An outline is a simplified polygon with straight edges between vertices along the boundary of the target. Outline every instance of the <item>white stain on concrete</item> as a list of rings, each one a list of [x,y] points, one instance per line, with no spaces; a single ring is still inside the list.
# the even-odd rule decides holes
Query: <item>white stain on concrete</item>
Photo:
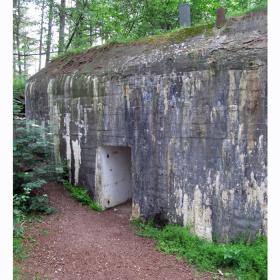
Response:
[[[222,202],[224,209],[227,209],[232,206],[234,199],[234,190],[232,189],[228,189],[230,190],[224,190],[221,192],[221,196]]]
[[[70,89],[72,85],[70,85],[70,82],[72,82],[71,77],[72,76],[66,76],[66,78],[64,84],[64,96],[65,98],[69,98],[70,96]]]
[[[75,169],[74,174],[74,178],[75,184],[78,184],[79,177],[79,173],[81,162],[81,149],[80,144],[78,139],[76,140],[72,140],[72,145],[74,160],[74,165]]]
[[[53,89],[54,79],[51,79],[48,84],[47,93],[48,91],[48,98],[49,114],[50,130],[53,136],[54,152],[55,160],[58,165],[61,161],[60,152],[60,142],[59,138],[60,124],[60,114],[58,105],[54,102],[53,93],[54,87]]]
[[[258,150],[260,154],[264,149],[264,142],[263,144],[264,139],[264,135],[260,135],[258,141]]]
[[[168,95],[169,89],[168,85],[165,85],[163,88],[164,105],[164,115],[166,115],[168,111]]]
[[[245,180],[245,188],[247,200],[246,199],[245,208],[247,212],[251,209],[255,209],[259,207],[261,212],[262,218],[262,226],[265,233],[267,232],[267,199],[266,201],[267,193],[267,183],[266,179],[262,181],[262,182],[258,184],[255,178],[255,173],[254,175],[253,170],[250,175],[250,179]]]
[[[93,97],[97,97],[98,95],[98,78],[94,77],[96,78],[93,78]]]
[[[85,143],[87,143],[88,128],[88,121],[87,110],[88,109],[84,108],[84,131]]]
[[[70,113],[66,113],[65,116],[64,121],[64,125],[66,129],[66,134],[62,137],[65,139],[66,143],[66,157],[67,159],[68,165],[70,172],[70,179],[71,177],[71,150],[70,133]]]
[[[204,238],[211,241],[212,239],[212,211],[210,205],[209,199],[205,198],[203,203],[203,198],[202,193],[198,185],[195,188],[193,199],[186,193],[184,193],[179,189],[175,191],[175,195],[179,204],[176,210],[177,215],[183,216],[183,224],[191,226],[195,234],[196,234],[200,237]]]

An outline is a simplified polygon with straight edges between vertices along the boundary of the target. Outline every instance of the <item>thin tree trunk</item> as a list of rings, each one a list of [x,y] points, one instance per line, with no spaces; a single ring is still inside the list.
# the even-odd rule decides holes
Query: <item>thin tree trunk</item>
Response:
[[[76,28],[75,32],[75,36],[72,41],[72,45],[76,48],[79,48],[86,43],[88,43],[83,40],[84,34],[84,30],[87,30],[89,25],[88,26],[88,22],[87,18],[88,16],[87,12],[89,8],[89,5],[88,0],[77,0],[76,3],[76,10],[79,16],[78,19],[79,23],[78,27],[76,24],[75,28]],[[80,21],[79,19],[82,14],[82,20]]]
[[[39,71],[41,68],[42,55],[43,35],[44,19],[44,14],[45,4],[45,0],[43,0],[41,12],[41,16],[40,29],[40,33],[39,50],[40,55],[39,58]]]
[[[52,36],[52,31],[53,13],[53,0],[49,0],[49,6],[48,23],[48,31],[47,35],[46,50],[46,66],[49,63],[50,59],[51,42]]]
[[[27,62],[27,56],[24,56],[23,58],[24,72],[24,76],[27,77],[28,75],[28,71],[27,67],[28,69]],[[24,53],[25,54],[26,54],[25,50]]]
[[[90,48],[93,44],[93,25],[91,21],[90,20],[89,33],[89,38]]]
[[[13,37],[13,49],[15,53],[13,55],[13,73],[15,74],[17,71],[17,67],[16,58],[18,54],[17,51],[16,36],[16,31],[15,33],[16,29],[17,22],[16,20],[16,16],[14,13],[13,17],[14,15],[14,22]]]
[[[61,0],[60,10],[59,17],[59,40],[58,53],[60,53],[64,51],[64,47],[65,31],[65,0]]]
[[[21,16],[20,5],[20,0],[18,0],[17,3],[17,11],[16,28],[16,35],[15,33],[16,40],[17,54],[18,74],[21,75],[22,73],[21,64],[20,47],[20,34],[19,36],[20,30],[20,20]]]
[[[13,58],[13,73],[16,73],[16,61],[14,57]]]
[[[71,44],[72,41],[79,27],[80,23],[83,19],[83,14],[80,14],[79,18],[78,18],[73,31],[66,46],[65,50],[67,50]]]
[[[83,12],[84,4],[82,1],[83,0],[77,0],[76,3],[76,10],[78,15],[78,19],[77,20],[78,24],[75,24],[74,30],[73,33],[75,36],[71,40],[73,43],[74,48],[79,48],[81,44],[82,31],[81,30],[83,29],[82,22],[80,19],[82,18],[81,16]]]
[[[40,55],[40,53],[23,53],[25,54],[19,53],[20,57],[28,56],[26,57],[31,56],[35,56]],[[52,51],[49,53],[58,53],[56,51]],[[42,52],[41,54],[44,55],[46,55],[46,52]],[[12,54],[15,55],[19,55],[16,53]]]

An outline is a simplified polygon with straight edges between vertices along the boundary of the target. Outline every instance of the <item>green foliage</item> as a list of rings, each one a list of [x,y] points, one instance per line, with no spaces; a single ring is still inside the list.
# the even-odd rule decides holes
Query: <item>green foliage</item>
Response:
[[[50,214],[54,209],[50,207],[47,195],[40,194],[41,190],[40,189],[47,181],[50,174],[45,173],[40,175],[37,171],[39,167],[41,168],[47,165],[48,159],[48,150],[45,145],[42,144],[42,131],[40,127],[31,125],[23,119],[14,118],[14,144],[13,148],[14,164],[13,172],[14,182],[13,188],[14,192],[13,201],[13,209],[14,227],[13,231],[14,237],[14,256],[16,259],[20,259],[24,252],[22,244],[22,240],[24,236],[23,225],[26,220],[28,215],[32,212]]]
[[[71,55],[80,54],[97,42],[103,43],[104,48],[115,43],[126,43],[137,42],[153,43],[176,42],[185,38],[207,31],[213,27],[215,20],[217,8],[221,6],[225,7],[227,11],[227,17],[244,14],[254,11],[265,9],[267,5],[267,0],[248,0],[244,1],[238,0],[226,0],[222,2],[219,0],[206,1],[202,0],[188,0],[184,1],[191,5],[192,28],[180,28],[178,18],[178,6],[183,1],[177,0],[162,1],[158,0],[138,1],[134,0],[130,1],[127,0],[117,1],[104,0],[88,1],[86,5],[78,5],[74,8],[70,8],[74,20],[83,15],[83,20],[78,26],[79,31],[76,32],[69,50],[54,59],[62,59]]]
[[[23,225],[32,213],[39,213],[50,214],[55,210],[49,204],[48,196],[42,192],[41,187],[50,181],[58,181],[64,179],[63,168],[55,166],[53,159],[51,137],[47,129],[32,122],[24,120],[24,98],[25,78],[14,79],[14,130],[13,153],[13,177],[14,181],[13,188],[13,210],[14,226],[13,230],[14,240],[14,255],[16,259],[21,259],[24,254],[22,243],[24,236],[24,230]]]
[[[51,177],[55,175],[55,170],[53,165],[50,171],[48,167],[43,174],[38,175],[42,169],[48,166],[50,162],[51,150],[51,146],[46,137],[47,133],[44,128],[24,119],[14,119],[14,143],[13,147],[14,167],[14,191],[17,195],[22,193],[26,195],[34,194],[34,190],[39,188],[47,182]]]
[[[50,207],[49,204],[48,196],[45,193],[44,195],[38,196],[34,196],[31,201],[29,208],[30,211],[34,211],[41,212],[46,214],[50,214],[54,212],[54,208]]]
[[[24,247],[23,242],[24,239],[23,236],[15,236],[14,234],[13,241],[13,254],[14,260],[19,261],[21,261],[27,258],[28,256]],[[13,278],[14,280],[18,280],[23,279],[23,273],[21,269],[18,264],[14,262],[13,267]]]
[[[170,0],[166,1],[158,0],[147,0],[143,1],[133,0],[112,1],[108,0],[90,1],[87,6],[78,5],[75,9],[74,13],[78,18],[78,14],[84,13],[85,17],[82,30],[87,30],[86,26],[94,26],[94,40],[100,37],[102,42],[119,41],[123,42],[133,40],[144,37],[159,34],[179,28],[178,11],[178,7],[180,3],[185,2],[190,4],[192,21],[192,26],[202,25],[206,25],[215,21],[217,7],[224,6],[227,10],[227,16],[231,16],[239,14],[244,14],[250,11],[264,9],[267,4],[267,0],[227,0],[223,1],[217,0],[206,1],[202,0],[188,0],[184,1],[178,0]],[[80,31],[75,37],[76,43],[72,47],[86,47],[88,42],[89,35],[85,32]]]
[[[19,117],[24,115],[25,106],[24,105],[24,92],[26,80],[25,77],[19,77],[13,80],[13,108],[14,116],[18,116]]]
[[[102,211],[102,209],[100,205],[98,205],[98,203],[92,200],[88,193],[88,191],[84,188],[80,186],[75,186],[68,182],[69,181],[64,181],[64,186],[65,188],[70,194],[73,198],[85,205],[87,205],[92,209],[98,211]]]
[[[227,16],[236,16],[253,12],[254,12],[267,9],[267,0],[225,0],[227,11]]]
[[[19,280],[21,279],[21,275],[22,273],[20,269],[17,265],[14,264],[13,267],[13,280]]]
[[[257,279],[262,280],[267,279],[267,239],[264,237],[258,237],[256,241],[252,244],[247,244],[241,241],[229,244],[213,243],[200,238],[191,233],[190,228],[176,225],[167,225],[161,230],[154,227],[152,222],[145,224],[138,220],[132,222],[136,227],[140,236],[152,238],[157,240],[157,248],[162,251],[168,254],[174,254],[179,257],[184,259],[188,262],[195,265],[200,271],[210,271],[217,272],[217,270],[222,270],[226,276],[236,276],[240,279]]]
[[[24,119],[14,119],[14,143],[13,148],[14,166],[13,170],[14,182],[14,208],[25,213],[37,211],[49,214],[54,210],[48,207],[48,198],[46,195],[42,195],[41,187],[49,181],[59,181],[59,179],[63,177],[63,169],[56,167],[52,158],[52,154],[51,139],[48,139],[48,131],[44,128]]]

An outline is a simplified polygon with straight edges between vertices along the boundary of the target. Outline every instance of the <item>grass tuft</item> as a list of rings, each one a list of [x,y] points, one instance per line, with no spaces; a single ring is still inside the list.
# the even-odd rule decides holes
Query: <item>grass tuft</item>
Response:
[[[22,260],[26,258],[27,256],[27,255],[24,248],[23,243],[23,237],[14,237],[13,240],[13,254],[15,259],[18,260]]]
[[[96,202],[92,200],[88,193],[88,191],[84,188],[80,186],[75,186],[68,182],[69,181],[64,181],[63,184],[65,188],[70,194],[73,198],[85,205],[87,205],[92,209],[99,212],[103,210],[100,205]]]
[[[244,242],[240,241],[233,243],[224,244],[220,243],[213,243],[198,237],[191,233],[190,228],[177,225],[168,225],[161,229],[155,228],[152,222],[145,224],[139,220],[135,220],[131,222],[136,228],[139,236],[151,238],[157,240],[157,248],[162,251],[168,254],[173,254],[185,260],[189,263],[195,265],[199,271],[210,271],[216,273],[219,269],[227,277],[236,277],[239,279],[254,279],[263,280],[267,279],[267,238],[260,235],[254,243],[249,245]]]

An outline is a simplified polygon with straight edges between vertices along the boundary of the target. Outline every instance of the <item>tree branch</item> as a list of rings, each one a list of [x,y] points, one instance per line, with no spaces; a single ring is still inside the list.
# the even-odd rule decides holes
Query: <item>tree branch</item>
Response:
[[[40,53],[42,54],[38,53],[24,54],[13,53],[13,55],[19,56],[22,57],[32,56],[43,55],[47,54],[45,51],[44,53]],[[54,52],[49,52],[52,53],[57,53],[57,51],[52,51]]]

